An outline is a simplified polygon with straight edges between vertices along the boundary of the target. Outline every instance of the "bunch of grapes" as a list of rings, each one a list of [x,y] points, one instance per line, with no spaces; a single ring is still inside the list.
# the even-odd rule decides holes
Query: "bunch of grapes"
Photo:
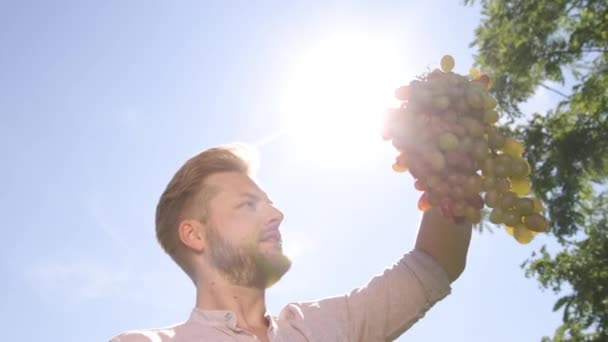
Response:
[[[529,196],[531,189],[529,176],[531,167],[522,156],[524,149],[523,145],[512,137],[506,136],[495,126],[500,117],[496,109],[497,101],[487,92],[491,85],[490,76],[473,69],[467,77],[453,72],[454,59],[448,54],[441,59],[441,70],[437,69],[397,89],[395,93],[402,106],[388,110],[383,133],[384,139],[390,140],[399,153],[392,168],[397,172],[409,172],[415,179],[414,187],[422,193],[417,205],[422,212],[437,205],[445,217],[453,219],[457,222],[479,223],[482,219],[482,210],[485,206],[491,209],[489,220],[495,224],[504,224],[507,231],[520,243],[529,243],[537,232],[547,232],[549,225],[543,214],[544,209],[541,201],[537,198]]]

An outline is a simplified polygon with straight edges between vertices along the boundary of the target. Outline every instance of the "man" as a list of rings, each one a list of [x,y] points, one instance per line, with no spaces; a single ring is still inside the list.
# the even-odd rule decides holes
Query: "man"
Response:
[[[196,288],[196,303],[189,320],[167,328],[126,332],[112,339],[113,342],[171,341],[175,342],[214,341],[282,341],[287,342],[310,341],[385,341],[395,339],[420,318],[432,305],[450,293],[450,285],[464,270],[471,233],[471,225],[455,224],[443,218],[437,210],[431,209],[424,213],[414,249],[391,267],[372,279],[367,285],[348,294],[315,302],[289,304],[276,317],[267,312],[265,302],[265,290],[278,281],[290,268],[292,262],[282,253],[280,226],[283,216],[253,179],[248,165],[235,147],[216,147],[204,151],[186,162],[177,172],[160,198],[156,213],[156,235],[162,247],[192,280]]]

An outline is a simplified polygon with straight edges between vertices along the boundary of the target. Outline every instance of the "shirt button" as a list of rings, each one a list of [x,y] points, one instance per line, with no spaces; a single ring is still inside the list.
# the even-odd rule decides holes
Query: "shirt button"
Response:
[[[232,318],[232,314],[230,313],[226,313],[225,318],[226,321],[228,321]]]

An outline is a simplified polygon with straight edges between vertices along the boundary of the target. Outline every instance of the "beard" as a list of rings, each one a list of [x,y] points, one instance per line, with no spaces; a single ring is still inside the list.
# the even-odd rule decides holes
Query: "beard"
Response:
[[[291,260],[281,252],[275,252],[263,253],[259,251],[257,242],[240,247],[233,246],[230,242],[225,240],[219,235],[214,227],[207,228],[207,237],[209,249],[209,254],[210,263],[217,269],[234,285],[264,289],[268,288],[278,282],[282,277],[291,268]]]

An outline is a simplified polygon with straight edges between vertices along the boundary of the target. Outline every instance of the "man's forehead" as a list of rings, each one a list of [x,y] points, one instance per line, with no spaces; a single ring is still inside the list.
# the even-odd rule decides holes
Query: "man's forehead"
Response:
[[[249,193],[253,193],[262,195],[266,198],[266,193],[262,190],[258,184],[246,174],[235,172],[227,172],[223,173],[218,173],[211,176],[205,181],[205,183],[217,189],[221,193],[233,195],[239,195]]]

